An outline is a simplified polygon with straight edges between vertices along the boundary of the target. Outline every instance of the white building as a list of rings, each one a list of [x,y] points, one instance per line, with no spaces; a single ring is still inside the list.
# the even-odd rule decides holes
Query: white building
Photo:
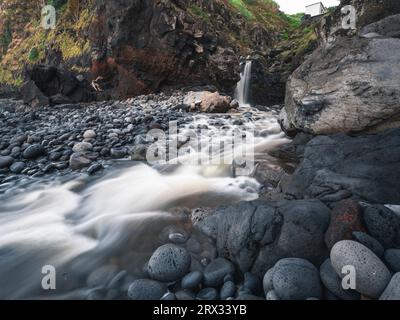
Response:
[[[306,6],[305,15],[307,15],[313,17],[321,15],[326,13],[327,11],[327,10],[323,4],[321,3],[323,2],[319,2]]]

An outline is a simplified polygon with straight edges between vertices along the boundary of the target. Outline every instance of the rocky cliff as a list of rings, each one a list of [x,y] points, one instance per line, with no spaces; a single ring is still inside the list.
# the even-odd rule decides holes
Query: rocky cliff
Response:
[[[327,17],[322,21],[319,31],[320,46],[291,76],[287,84],[285,107],[281,115],[282,126],[290,135],[300,131],[314,134],[363,132],[381,131],[388,128],[398,127],[400,123],[400,57],[398,53],[400,49],[400,3],[396,1],[357,1],[342,1],[341,6],[334,14]],[[356,29],[343,29],[342,24],[343,14],[340,9],[349,4],[353,5],[356,10]]]
[[[256,50],[264,55],[282,33],[290,27],[287,20],[273,0],[246,1],[212,0],[195,0],[191,1],[173,0],[131,0],[119,1],[89,0],[82,1],[64,0],[50,2],[57,8],[57,24],[54,30],[43,30],[40,26],[40,11],[44,2],[39,0],[23,3],[25,14],[21,15],[15,10],[19,6],[15,0],[2,0],[1,5],[1,12],[4,22],[1,28],[2,34],[10,36],[2,44],[0,83],[20,86],[25,79],[22,70],[36,64],[44,64],[48,66],[60,66],[81,75],[95,86],[99,99],[122,98],[153,92],[170,87],[212,84],[222,91],[232,94],[239,77],[239,58]],[[18,24],[12,23],[18,14]],[[46,87],[47,83],[39,86]]]

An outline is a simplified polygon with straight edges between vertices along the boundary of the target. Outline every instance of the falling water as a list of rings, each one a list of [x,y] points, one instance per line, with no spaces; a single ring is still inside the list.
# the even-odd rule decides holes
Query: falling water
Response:
[[[235,97],[239,103],[241,107],[249,106],[249,95],[251,78],[252,62],[251,60],[247,60],[244,68],[240,75],[241,77],[240,81],[238,82],[235,94]]]

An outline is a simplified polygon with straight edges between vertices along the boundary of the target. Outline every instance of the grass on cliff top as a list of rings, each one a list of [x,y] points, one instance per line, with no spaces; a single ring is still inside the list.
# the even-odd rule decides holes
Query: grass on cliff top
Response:
[[[22,71],[24,66],[33,64],[45,59],[45,50],[49,47],[60,50],[63,56],[66,61],[90,53],[90,43],[84,34],[91,22],[93,17],[93,11],[90,6],[93,0],[88,1],[87,6],[83,7],[78,11],[71,13],[71,3],[78,3],[74,0],[60,4],[62,1],[53,1],[57,8],[57,24],[55,30],[44,30],[40,24],[41,17],[40,6],[37,6],[37,1],[32,1],[31,7],[29,7],[30,15],[20,21],[18,26],[14,26],[12,33],[12,39],[0,61],[0,84],[11,84],[18,87],[22,84]]]

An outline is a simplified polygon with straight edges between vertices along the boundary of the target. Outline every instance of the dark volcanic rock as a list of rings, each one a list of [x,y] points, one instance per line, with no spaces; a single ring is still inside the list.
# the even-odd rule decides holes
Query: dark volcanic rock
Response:
[[[343,200],[335,206],[332,211],[330,225],[325,235],[325,242],[329,250],[338,242],[342,240],[348,240],[352,239],[352,235],[353,231],[363,231],[366,229],[363,227],[362,216],[362,209],[358,202],[354,200]]]
[[[318,265],[322,263],[328,255],[324,242],[324,233],[328,227],[330,216],[330,210],[323,204],[317,200],[304,200],[300,201],[287,201],[275,206],[267,202],[258,201],[250,203],[243,203],[230,207],[217,208],[216,216],[212,216],[217,226],[217,247],[219,255],[226,257],[237,264],[242,272],[251,271],[261,278],[267,270],[274,266],[279,259],[290,257],[297,257],[307,259]]]
[[[34,159],[44,155],[45,151],[44,147],[43,146],[38,144],[34,144],[26,148],[24,152],[23,153],[23,157],[27,159]]]
[[[155,281],[147,279],[143,279],[141,280],[137,280],[133,282],[130,286],[128,290],[128,295],[129,299],[134,300],[160,300],[164,295],[167,291],[167,288],[165,284]]]
[[[393,129],[381,134],[352,137],[340,134],[331,136],[319,136],[311,140],[306,146],[303,160],[295,172],[290,183],[284,187],[284,192],[297,198],[309,197],[317,198],[326,203],[332,203],[351,197],[365,200],[372,203],[391,204],[400,204],[400,129]]]
[[[314,298],[321,299],[323,293],[318,271],[315,266],[308,261],[303,259],[293,258],[288,258],[278,261],[274,268],[273,275],[273,284],[274,290],[279,297],[284,300],[304,300],[308,298]]]
[[[368,205],[364,204],[364,211],[363,216],[364,222],[369,234],[379,241],[385,248],[400,248],[400,216],[395,213],[391,210],[384,206],[380,205]]]
[[[178,280],[182,278],[189,270],[191,261],[191,257],[186,249],[171,244],[167,244],[158,248],[153,254],[149,261],[147,270],[151,278],[164,282],[169,282]]]

